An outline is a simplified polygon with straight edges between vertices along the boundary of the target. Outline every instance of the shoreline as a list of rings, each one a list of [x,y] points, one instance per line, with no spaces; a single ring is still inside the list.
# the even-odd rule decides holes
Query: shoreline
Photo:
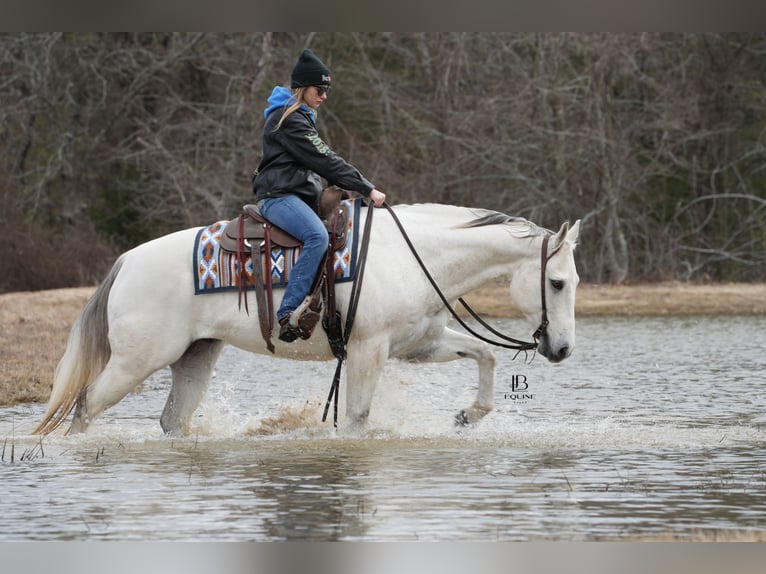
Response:
[[[0,405],[6,406],[27,402],[47,402],[55,367],[63,353],[72,323],[96,288],[96,286],[29,292],[0,293]],[[615,285],[582,284],[577,288],[576,317],[605,317],[721,315],[766,315],[766,283],[729,283],[696,285],[677,282],[651,284]],[[465,299],[478,313],[490,317],[514,318],[522,316],[510,303],[507,283],[494,283],[468,294]]]
[[[578,286],[576,294],[576,317],[620,316],[624,317],[643,316],[738,315],[766,315],[766,283],[735,283],[691,284],[676,281],[628,285],[584,284]],[[465,297],[480,313],[498,317],[517,317],[521,315],[510,304],[506,284],[494,284],[483,287]]]

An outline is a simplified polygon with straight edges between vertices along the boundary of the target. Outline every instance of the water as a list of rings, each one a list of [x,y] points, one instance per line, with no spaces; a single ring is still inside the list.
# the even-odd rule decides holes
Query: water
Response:
[[[685,540],[709,532],[763,530],[766,517],[766,399],[761,387],[766,377],[766,317],[697,317],[642,319],[579,319],[577,347],[571,359],[554,366],[538,357],[530,364],[499,351],[494,410],[475,428],[457,431],[451,422],[456,412],[472,403],[476,388],[476,368],[469,360],[429,366],[390,362],[375,396],[368,429],[360,435],[319,422],[335,364],[279,361],[226,348],[188,439],[163,437],[157,421],[169,389],[169,370],[161,371],[95,422],[86,436],[39,438],[27,435],[41,418],[42,404],[0,409],[0,440],[6,439],[0,466],[0,540],[203,540],[207,541],[342,540],[382,541],[449,540],[628,540],[672,535]],[[508,333],[520,335],[529,330],[521,323],[508,320],[495,323]]]

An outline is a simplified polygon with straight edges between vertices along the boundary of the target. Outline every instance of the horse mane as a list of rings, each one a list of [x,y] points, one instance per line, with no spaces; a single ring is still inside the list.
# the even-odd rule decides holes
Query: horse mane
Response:
[[[434,216],[435,212],[449,220],[455,221],[451,225],[452,229],[484,227],[498,225],[505,225],[513,237],[520,238],[538,237],[551,232],[537,225],[522,217],[510,216],[490,209],[466,207],[435,203],[417,203],[413,204],[399,204],[394,207],[398,210],[405,210],[421,215],[429,222]],[[458,223],[465,220],[466,214],[474,216],[471,221]]]
[[[546,234],[546,230],[527,220],[521,217],[511,216],[498,212],[489,210],[485,210],[483,215],[457,227],[466,228],[471,228],[495,225],[508,225],[510,231],[513,236],[518,238],[533,237]]]

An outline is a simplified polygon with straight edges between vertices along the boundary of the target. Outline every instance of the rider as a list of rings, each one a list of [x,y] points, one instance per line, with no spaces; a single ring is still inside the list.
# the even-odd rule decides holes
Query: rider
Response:
[[[318,135],[316,125],[317,108],[327,99],[331,83],[330,69],[310,50],[306,49],[300,55],[291,73],[291,89],[277,85],[273,90],[264,113],[266,120],[263,132],[263,157],[253,177],[253,189],[257,206],[264,217],[302,242],[303,248],[292,270],[277,316],[280,326],[279,340],[292,343],[301,333],[299,325],[300,316],[306,309],[310,290],[328,245],[328,234],[316,211],[317,203],[323,188],[320,176],[340,188],[358,192],[369,198],[375,207],[382,207],[386,195],[374,187],[356,168],[332,151]]]

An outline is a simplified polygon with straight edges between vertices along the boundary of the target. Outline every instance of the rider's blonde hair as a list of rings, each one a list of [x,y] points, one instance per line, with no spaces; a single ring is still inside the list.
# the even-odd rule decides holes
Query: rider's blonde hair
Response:
[[[293,89],[292,94],[294,99],[294,103],[287,107],[283,113],[275,129],[275,131],[279,129],[286,118],[300,107],[304,102],[304,97],[305,93],[309,86],[304,86]]]

